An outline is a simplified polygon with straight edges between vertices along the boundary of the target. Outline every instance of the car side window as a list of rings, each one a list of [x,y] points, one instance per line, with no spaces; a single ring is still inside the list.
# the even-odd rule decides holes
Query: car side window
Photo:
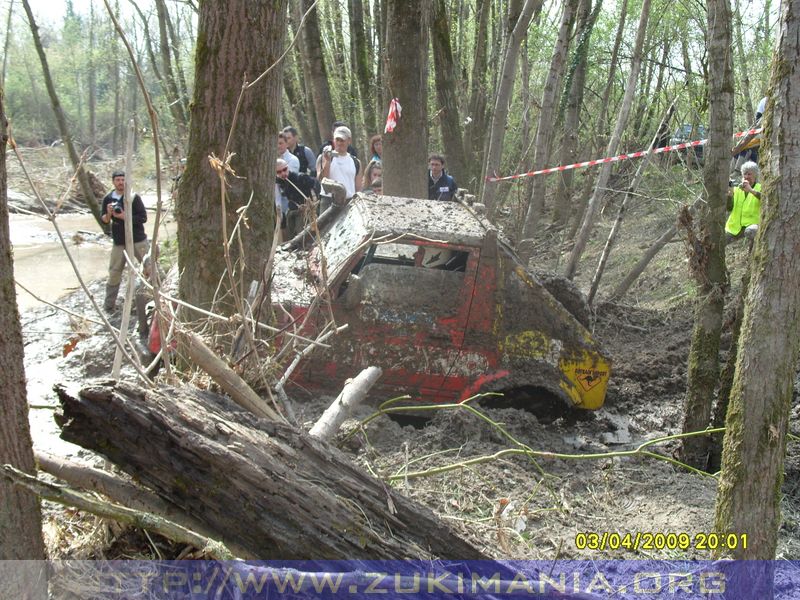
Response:
[[[402,243],[374,244],[366,253],[353,272],[358,280],[354,289],[348,292],[350,305],[379,306],[404,314],[421,313],[441,314],[452,312],[458,305],[469,253],[462,250]],[[354,282],[348,281],[348,287]]]
[[[463,272],[421,268],[410,268],[405,265],[373,263],[364,267],[359,276],[361,280],[361,303],[365,306],[375,306],[384,307],[403,314],[422,313],[441,314],[450,312],[457,307],[460,301],[460,290],[464,276]]]

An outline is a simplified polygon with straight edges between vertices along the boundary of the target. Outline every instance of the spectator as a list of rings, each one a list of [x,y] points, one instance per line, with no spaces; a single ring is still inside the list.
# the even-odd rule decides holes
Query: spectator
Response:
[[[372,193],[376,195],[383,195],[382,188],[382,178],[378,177],[372,181],[369,188]]]
[[[300,172],[300,160],[289,151],[286,139],[285,134],[282,132],[278,134],[278,157],[286,161],[291,172],[298,173]]]
[[[763,115],[764,114],[767,101],[767,96],[764,96],[760,101],[756,109],[755,116],[755,120],[756,126],[760,125],[760,122]]]
[[[760,222],[761,194],[761,184],[757,182],[759,171],[756,163],[750,161],[741,165],[742,183],[734,188],[730,189],[728,195],[728,209],[730,213],[725,226],[727,241],[741,239],[742,234],[750,240],[754,239]]]
[[[368,154],[371,156],[370,161],[378,161],[382,160],[382,137],[379,133],[370,138],[369,149]]]
[[[129,216],[132,220],[132,229],[134,252],[135,258],[141,261],[148,250],[148,242],[144,227],[147,217],[145,208],[139,195],[135,194],[130,207],[124,197],[125,187],[125,172],[116,170],[112,175],[114,189],[103,198],[101,213],[101,220],[106,224],[111,223],[111,232],[113,243],[109,264],[109,275],[107,280],[104,307],[107,312],[113,312],[116,308],[116,301],[126,263],[124,255],[125,245],[125,221]]]
[[[315,167],[316,161],[316,157],[310,148],[299,143],[297,129],[291,126],[287,126],[283,130],[284,137],[289,151],[298,158],[300,166],[300,173],[315,177],[316,173]]]
[[[428,198],[432,200],[444,200],[448,201],[453,200],[458,188],[453,178],[444,171],[445,160],[444,156],[440,154],[430,154],[429,159]]]
[[[333,137],[333,147],[325,146],[317,161],[317,171],[320,175],[320,179],[328,177],[343,185],[346,191],[346,198],[350,199],[354,194],[362,189],[362,180],[357,176],[360,170],[360,163],[358,159],[347,151],[351,140],[351,132],[347,127],[341,126],[335,129]]]
[[[292,239],[304,228],[305,222],[306,207],[311,206],[311,195],[320,193],[320,185],[317,180],[307,175],[291,172],[285,161],[279,158],[276,162],[276,184],[282,192],[282,196],[286,198],[285,222],[284,240]]]
[[[371,160],[368,164],[364,171],[364,176],[362,184],[362,189],[368,189],[373,181],[378,178],[382,178],[382,164],[380,160]]]
[[[335,136],[335,132],[337,128],[342,127],[350,131],[347,127],[345,123],[341,121],[337,121],[332,124],[331,130],[331,139],[324,142],[323,143],[318,154],[322,155],[325,148],[327,146],[333,147],[333,140]],[[353,146],[348,143],[347,152],[353,156],[354,158],[358,158],[357,152]],[[317,161],[319,164],[319,156],[318,157]],[[319,174],[319,165],[317,171]],[[352,135],[351,138],[352,141]]]

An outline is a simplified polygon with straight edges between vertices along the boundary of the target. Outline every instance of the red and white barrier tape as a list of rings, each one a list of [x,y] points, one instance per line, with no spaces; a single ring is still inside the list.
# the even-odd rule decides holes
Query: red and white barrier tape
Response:
[[[534,176],[598,165],[599,164],[623,161],[630,159],[638,158],[652,154],[658,154],[666,152],[704,145],[708,139],[694,141],[637,152],[581,162],[572,164],[553,167],[535,171],[502,177],[490,176],[486,178],[486,182],[497,182],[514,180]],[[743,137],[748,135],[760,133],[763,129],[759,128],[733,134],[736,137]]]

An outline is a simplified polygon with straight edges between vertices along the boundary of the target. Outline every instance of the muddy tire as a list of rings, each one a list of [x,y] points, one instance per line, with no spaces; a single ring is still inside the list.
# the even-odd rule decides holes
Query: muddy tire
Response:
[[[585,327],[589,328],[591,323],[591,310],[585,296],[580,290],[574,282],[551,272],[536,271],[535,275],[549,293],[557,300]]]

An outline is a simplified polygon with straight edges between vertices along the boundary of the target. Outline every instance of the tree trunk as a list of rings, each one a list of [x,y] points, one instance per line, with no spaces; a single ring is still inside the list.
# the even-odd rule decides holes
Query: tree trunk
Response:
[[[730,346],[724,366],[721,371],[717,398],[712,414],[711,425],[712,429],[724,428],[735,372],[738,353],[742,322],[744,314],[745,302],[751,280],[749,265],[742,278],[740,291],[735,300],[728,324],[730,333]],[[724,433],[711,435],[708,462],[706,470],[712,473],[720,472],[722,463],[722,448]]]
[[[470,121],[465,128],[465,149],[469,162],[472,166],[468,181],[464,183],[477,194],[481,193],[482,183],[480,179],[482,170],[487,120],[487,99],[489,92],[486,81],[488,66],[488,56],[487,52],[489,17],[491,6],[491,0],[476,0],[475,37],[471,75],[471,81],[467,116]]]
[[[73,167],[76,171],[80,187],[87,206],[90,210],[101,229],[105,230],[105,226],[100,217],[100,207],[94,193],[87,174],[81,163],[80,158],[74,146],[68,125],[51,77],[46,55],[39,36],[38,27],[34,19],[28,0],[23,0],[23,6],[27,15],[33,39],[41,64],[47,90],[63,142]]]
[[[707,4],[709,62],[710,69],[709,94],[710,100],[709,140],[705,147],[704,185],[706,192],[706,203],[700,210],[700,230],[691,250],[690,262],[698,287],[698,298],[687,372],[687,392],[682,430],[686,433],[705,429],[710,425],[711,411],[719,373],[719,348],[725,292],[728,284],[724,258],[725,254],[724,224],[728,182],[729,149],[732,134],[733,104],[733,83],[731,53],[731,14],[729,0],[710,0]],[[707,436],[696,436],[684,439],[679,454],[684,462],[697,468],[705,468],[710,440]]]
[[[316,115],[316,121],[321,140],[329,139],[331,126],[336,119],[329,87],[327,69],[321,42],[322,41],[318,16],[318,8],[314,8],[309,14],[306,21],[303,37],[305,44],[305,51],[301,53],[305,68],[309,73],[311,85],[311,89]],[[305,12],[314,4],[314,0],[302,0],[303,11]]]
[[[797,149],[800,144],[800,72],[796,67],[800,35],[800,0],[785,0],[782,4],[780,26],[775,58],[772,65],[770,102],[762,147],[765,154],[764,198],[761,227],[753,248],[751,282],[746,303],[741,340],[727,418],[723,452],[723,462],[716,508],[716,531],[748,532],[748,546],[729,553],[738,559],[773,560],[775,555],[780,517],[780,503],[787,428],[800,340],[797,335],[800,310],[800,263],[796,259],[796,249],[800,243],[798,220],[800,199],[797,188],[800,177]]]
[[[8,139],[3,93],[0,88],[0,201],[0,332],[0,370],[3,374],[3,387],[0,399],[0,464],[10,464],[30,474],[36,473],[29,425],[25,375],[23,363],[23,342],[16,299],[9,228],[7,193],[6,148]],[[0,561],[23,560],[42,560],[46,558],[42,535],[40,506],[37,497],[7,482],[0,478]],[[46,598],[46,581],[43,588],[35,581],[28,580],[26,569],[20,568],[16,573],[10,572],[3,577],[3,595],[9,598],[24,598],[29,597]]]
[[[303,144],[310,145],[315,153],[321,141],[317,139],[318,135],[316,128],[310,129],[309,126],[310,119],[305,111],[305,106],[302,92],[299,88],[295,75],[294,62],[287,57],[284,67],[283,78],[283,88],[290,106],[291,113],[294,118],[294,124],[299,131]]]
[[[340,451],[292,427],[260,419],[240,410],[221,395],[184,388],[148,392],[125,383],[102,382],[75,393],[61,387],[57,390],[64,412],[57,418],[64,438],[99,452],[194,519],[201,521],[224,542],[232,541],[262,559],[394,559],[444,557],[470,559],[484,558],[478,550],[454,534],[429,511],[353,466]]]
[[[652,152],[656,147],[659,137],[659,133],[669,121],[674,110],[676,100],[673,100],[663,117],[660,125],[654,136],[648,149],[650,153],[640,161],[632,181],[625,193],[619,207],[617,216],[608,237],[600,258],[587,295],[587,302],[592,305],[611,251],[621,228],[629,199],[639,186],[646,170],[654,158]]]
[[[187,126],[187,117],[184,111],[184,106],[173,69],[172,60],[167,22],[169,18],[165,0],[155,0],[159,27],[159,45],[165,88],[169,108],[181,137]]]
[[[283,49],[286,15],[286,2],[256,3],[245,0],[231,0],[225,3],[203,2],[199,16],[194,89],[186,169],[180,181],[176,210],[178,225],[180,287],[181,297],[197,307],[210,308],[220,279],[226,271],[223,224],[230,230],[236,222],[239,210],[253,198],[247,214],[249,226],[240,228],[244,256],[239,255],[240,244],[234,243],[230,250],[238,288],[258,279],[263,259],[269,255],[274,228],[274,166],[282,74],[282,68],[274,69],[258,86],[244,93],[228,151],[234,154],[229,164],[237,176],[228,175],[226,188],[221,190],[219,173],[209,166],[209,155],[223,160],[243,79],[253,80],[275,62]],[[226,279],[222,287],[222,299],[227,296],[231,286]],[[224,310],[231,310],[231,299],[227,297]],[[226,198],[224,203],[220,200],[224,190]]]
[[[502,73],[495,97],[495,103],[493,116],[489,134],[489,142],[483,174],[483,186],[482,201],[486,205],[489,216],[494,216],[496,210],[495,201],[497,193],[497,183],[485,184],[485,178],[493,174],[499,170],[501,165],[502,151],[509,108],[509,101],[513,89],[518,55],[522,40],[525,36],[534,12],[541,6],[543,0],[526,0],[523,10],[513,30],[503,62]]]
[[[738,86],[742,93],[743,97],[743,107],[748,125],[754,123],[755,119],[755,113],[753,105],[753,101],[750,92],[750,86],[749,69],[743,44],[742,19],[739,0],[736,0],[733,21],[735,29],[735,38],[737,55],[737,59],[741,76],[742,85]]]
[[[624,29],[627,18],[627,14],[628,0],[622,0],[620,16],[610,61],[607,81],[603,93],[600,104],[600,112],[597,117],[596,126],[597,137],[601,140],[605,140],[607,124],[606,123],[611,91],[615,82],[619,52],[623,39]],[[594,146],[593,150],[598,149],[602,146],[602,142]]]
[[[649,16],[650,0],[644,0],[642,6],[635,44],[632,57],[631,68],[626,86],[625,94],[614,131],[606,150],[606,156],[612,156],[616,154],[630,113],[641,64],[642,52]],[[587,206],[581,227],[566,266],[565,275],[570,280],[574,278],[578,264],[591,234],[600,202],[605,192],[613,163],[605,163],[601,166],[594,192]]]
[[[363,122],[365,127],[364,136],[367,140],[377,132],[377,125],[376,116],[371,107],[371,100],[374,95],[374,86],[371,78],[368,57],[367,43],[364,26],[364,16],[365,8],[361,0],[350,0],[349,13],[351,37],[355,62],[355,71],[361,100],[360,104]],[[369,158],[365,156],[365,161]]]
[[[558,35],[541,98],[540,110],[534,147],[533,171],[545,168],[550,158],[551,141],[556,128],[557,100],[560,96],[561,83],[566,67],[568,53],[578,0],[566,0],[563,4],[563,13]],[[545,198],[548,181],[547,177],[538,176],[533,178],[528,201],[528,207],[522,231],[520,244],[533,238],[545,207]],[[521,247],[523,261],[530,259],[531,246]]]
[[[89,126],[89,143],[93,150],[96,147],[97,143],[96,111],[97,97],[97,85],[96,68],[94,59],[95,49],[95,19],[94,4],[90,3],[89,41],[89,49],[87,69],[88,73],[88,88],[87,92],[88,96]]]
[[[0,87],[5,88],[6,77],[8,57],[11,38],[13,12],[14,0],[9,0],[8,13],[5,31],[3,60],[2,65],[2,71],[0,74]]]
[[[662,234],[648,249],[642,257],[618,286],[614,290],[609,300],[614,301],[620,300],[628,291],[632,285],[644,271],[655,256],[674,238],[677,233],[677,225],[672,225],[669,229]]]
[[[442,139],[445,153],[447,157],[448,171],[463,187],[468,181],[468,168],[463,139],[458,99],[458,73],[451,46],[450,29],[445,0],[435,0],[433,4],[433,16],[431,24],[432,45],[435,70],[435,85],[438,102],[441,108],[440,119]]]
[[[383,133],[383,190],[385,194],[418,198],[427,198],[427,143],[428,137],[426,64],[427,60],[428,2],[424,0],[389,0],[387,4],[388,16],[387,47],[393,49],[388,57],[386,85],[392,97],[398,99],[402,107],[402,115],[393,133]]]
[[[592,11],[591,0],[582,0],[578,16],[578,40],[570,72],[566,79],[562,109],[564,113],[562,143],[559,164],[572,164],[578,161],[578,148],[581,111],[585,89],[589,46],[593,29],[603,3],[599,0]],[[552,223],[560,228],[565,226],[570,213],[573,180],[574,174],[573,169],[559,173],[553,209]]]
[[[306,119],[302,130],[299,123],[295,126],[302,131],[308,131],[303,136],[302,143],[311,147],[315,153],[324,140],[329,139],[331,123],[323,124],[322,131],[318,122],[317,113],[314,97],[314,89],[306,50],[305,33],[307,22],[303,29],[298,29],[304,10],[301,2],[291,2],[289,8],[297,39],[297,41],[293,50],[299,85],[304,103]],[[284,71],[288,70],[285,65]]]

